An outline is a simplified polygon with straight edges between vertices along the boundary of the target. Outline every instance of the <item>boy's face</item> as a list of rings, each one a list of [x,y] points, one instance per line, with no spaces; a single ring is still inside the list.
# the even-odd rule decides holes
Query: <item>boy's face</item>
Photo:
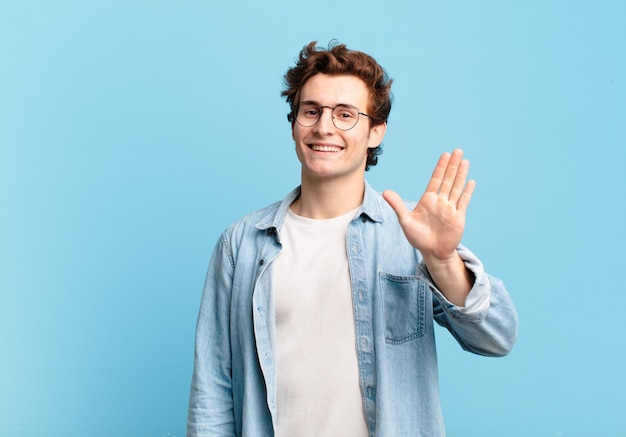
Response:
[[[313,180],[337,180],[356,178],[363,179],[366,163],[368,149],[380,146],[385,132],[386,124],[370,127],[371,123],[368,117],[360,115],[355,126],[348,130],[339,130],[332,121],[333,109],[323,108],[319,121],[314,126],[304,127],[295,120],[292,126],[292,135],[295,142],[297,155],[302,165],[302,178]],[[320,107],[335,107],[343,104],[357,108],[359,112],[367,113],[370,94],[364,82],[355,76],[317,74],[309,79],[301,89],[299,105],[304,102]]]

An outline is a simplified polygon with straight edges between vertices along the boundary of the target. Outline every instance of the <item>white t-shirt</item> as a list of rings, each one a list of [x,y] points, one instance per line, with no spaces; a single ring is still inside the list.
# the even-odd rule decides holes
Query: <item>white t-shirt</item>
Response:
[[[345,215],[327,220],[316,220],[297,216],[289,210],[281,232],[282,251],[273,266],[273,288],[275,307],[277,350],[277,437],[368,436],[363,410],[356,351],[354,319],[350,278],[346,249],[347,226],[356,214],[356,210]]]

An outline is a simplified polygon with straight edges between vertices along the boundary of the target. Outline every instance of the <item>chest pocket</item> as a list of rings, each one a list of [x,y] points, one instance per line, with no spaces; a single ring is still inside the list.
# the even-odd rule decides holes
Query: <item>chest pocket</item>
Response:
[[[380,272],[380,284],[382,293],[383,309],[385,325],[385,337],[388,344],[401,344],[423,336],[425,328],[425,300],[426,284],[413,276],[398,276]]]

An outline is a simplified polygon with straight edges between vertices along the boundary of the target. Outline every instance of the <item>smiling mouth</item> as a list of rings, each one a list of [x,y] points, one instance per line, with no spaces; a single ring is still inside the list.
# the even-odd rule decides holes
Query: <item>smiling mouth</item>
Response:
[[[312,144],[308,147],[315,151],[324,152],[339,152],[343,150],[343,148],[338,146],[328,145],[324,145]]]

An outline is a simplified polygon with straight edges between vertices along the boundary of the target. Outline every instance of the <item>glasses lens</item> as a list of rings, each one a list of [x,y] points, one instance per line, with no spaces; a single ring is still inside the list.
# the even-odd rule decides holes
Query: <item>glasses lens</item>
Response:
[[[358,120],[359,114],[357,109],[351,106],[343,105],[338,105],[333,111],[333,121],[335,125],[338,129],[344,130],[348,130],[355,126]]]
[[[314,105],[308,104],[301,104],[298,109],[296,117],[297,122],[304,127],[310,127],[314,125],[319,121],[321,113],[321,108]]]

